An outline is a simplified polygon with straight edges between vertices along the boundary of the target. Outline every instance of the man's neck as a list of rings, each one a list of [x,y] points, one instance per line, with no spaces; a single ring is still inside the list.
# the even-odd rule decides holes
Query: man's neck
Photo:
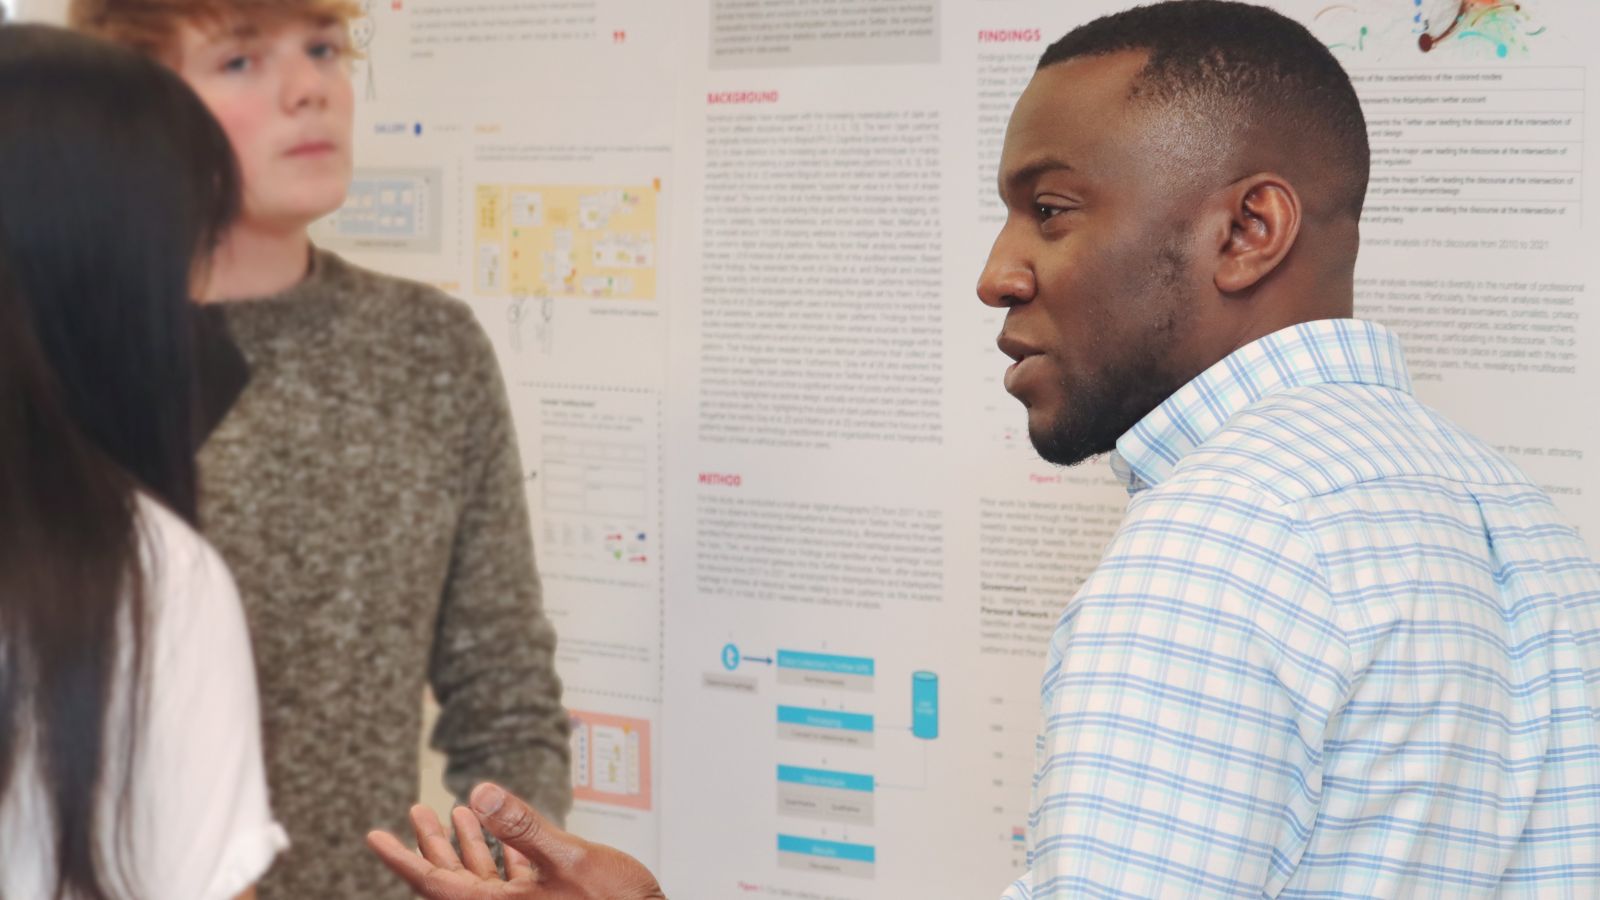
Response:
[[[305,228],[276,230],[241,222],[233,227],[211,258],[203,301],[214,302],[271,296],[289,289],[302,281],[307,275],[310,257],[310,241]]]

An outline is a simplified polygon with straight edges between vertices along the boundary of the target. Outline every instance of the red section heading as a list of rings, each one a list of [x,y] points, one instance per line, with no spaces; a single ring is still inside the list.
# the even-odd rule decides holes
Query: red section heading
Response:
[[[729,104],[751,104],[776,103],[779,99],[779,92],[775,90],[768,91],[733,91],[711,92],[707,93],[707,101],[709,105]]]
[[[741,487],[743,478],[738,474],[726,473],[709,473],[703,472],[698,475],[699,483],[705,485],[717,485],[731,487]]]
[[[978,33],[978,43],[1038,42],[1042,40],[1042,31],[1038,27],[1028,29],[980,29]]]

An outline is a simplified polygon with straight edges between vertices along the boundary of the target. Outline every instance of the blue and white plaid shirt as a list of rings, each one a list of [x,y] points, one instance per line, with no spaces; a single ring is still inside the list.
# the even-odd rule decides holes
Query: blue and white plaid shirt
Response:
[[[1006,897],[1264,897],[1323,898],[1600,897],[1600,570],[1547,496],[1502,456],[1414,399],[1397,338],[1377,324],[1338,319],[1297,325],[1242,348],[1182,388],[1120,439],[1112,462],[1133,495],[1125,520],[1096,570],[1066,608],[1050,645],[1030,823],[1030,872]]]

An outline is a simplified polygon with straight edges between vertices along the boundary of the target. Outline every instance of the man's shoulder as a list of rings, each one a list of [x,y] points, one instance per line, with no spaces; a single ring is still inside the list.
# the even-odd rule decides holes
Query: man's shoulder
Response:
[[[1291,389],[1266,398],[1236,414],[1214,437],[1185,457],[1173,474],[1174,481],[1220,479],[1252,487],[1289,504],[1398,479],[1425,479],[1466,484],[1529,485],[1529,479],[1500,452],[1405,392],[1381,386],[1357,384],[1324,384]]]
[[[325,270],[328,289],[342,300],[358,332],[387,340],[399,340],[411,346],[445,346],[461,352],[480,353],[488,349],[487,338],[481,325],[468,304],[433,285],[365,268],[326,250],[319,250],[319,265]]]

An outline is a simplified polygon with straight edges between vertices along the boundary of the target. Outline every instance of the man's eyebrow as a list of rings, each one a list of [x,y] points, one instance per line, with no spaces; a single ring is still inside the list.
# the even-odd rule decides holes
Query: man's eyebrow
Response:
[[[258,24],[247,22],[240,22],[231,27],[217,31],[211,38],[211,43],[222,43],[253,40],[261,36],[262,31]]]
[[[1047,172],[1058,171],[1075,171],[1074,167],[1066,161],[1054,156],[1047,156],[1038,159],[1009,173],[1002,173],[999,186],[1000,193],[1002,198],[1028,184]]]

